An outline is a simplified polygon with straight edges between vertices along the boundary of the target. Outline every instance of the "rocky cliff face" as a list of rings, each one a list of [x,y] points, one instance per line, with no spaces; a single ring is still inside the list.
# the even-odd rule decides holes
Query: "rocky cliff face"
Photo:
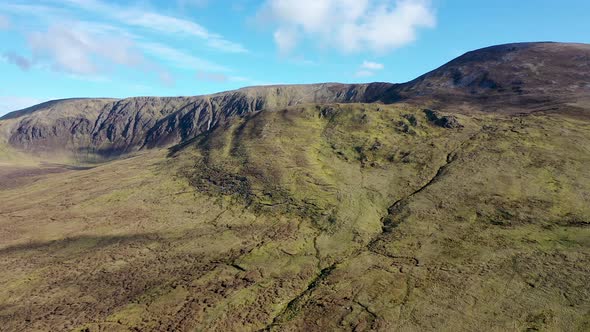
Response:
[[[275,110],[289,106],[313,103],[390,103],[400,101],[432,105],[450,110],[466,105],[506,112],[526,112],[577,106],[576,112],[587,113],[579,105],[590,105],[590,44],[523,43],[496,46],[470,52],[433,71],[405,84],[376,83],[368,84],[330,84],[254,87],[204,96],[164,98],[156,97],[140,97],[121,100],[107,99],[80,99],[53,101],[9,114],[0,119],[0,140],[17,149],[35,153],[70,154],[87,159],[113,157],[142,149],[173,145],[203,133],[228,118],[263,110]]]
[[[192,97],[139,97],[120,100],[106,99],[77,99],[54,101],[42,104],[6,115],[0,122],[0,137],[15,148],[35,153],[54,153],[73,154],[82,157],[91,157],[108,158],[146,148],[168,146],[193,137],[209,129],[227,118],[267,109],[272,110],[300,104],[315,103],[375,102],[393,84],[377,84],[363,85],[323,84],[314,85],[254,87],[211,95]]]

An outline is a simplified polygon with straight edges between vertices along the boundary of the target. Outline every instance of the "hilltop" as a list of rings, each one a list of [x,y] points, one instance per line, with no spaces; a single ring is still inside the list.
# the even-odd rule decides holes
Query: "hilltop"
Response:
[[[548,43],[519,43],[494,46],[466,53],[437,69],[399,87],[396,91],[401,99],[435,99],[438,103],[453,107],[465,103],[480,105],[484,109],[501,112],[527,112],[543,110],[564,110],[567,103],[588,106],[590,87],[590,45],[586,44]],[[577,112],[584,111],[578,108]]]

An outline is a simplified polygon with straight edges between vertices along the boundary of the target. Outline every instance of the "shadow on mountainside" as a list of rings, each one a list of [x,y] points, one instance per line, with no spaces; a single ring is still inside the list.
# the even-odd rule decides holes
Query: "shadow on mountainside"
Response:
[[[36,241],[8,246],[0,249],[0,256],[24,253],[31,251],[42,251],[47,254],[58,254],[62,252],[68,252],[72,249],[88,249],[92,248],[94,250],[115,245],[125,245],[134,242],[154,241],[159,237],[155,234],[149,234],[116,235],[98,236],[83,236],[67,237],[63,239],[48,241]]]

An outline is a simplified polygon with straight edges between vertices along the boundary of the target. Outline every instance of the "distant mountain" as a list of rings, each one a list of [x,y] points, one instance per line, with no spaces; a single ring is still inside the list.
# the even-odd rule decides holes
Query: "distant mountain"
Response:
[[[112,99],[73,99],[52,101],[8,114],[0,119],[0,139],[13,148],[39,154],[45,153],[70,155],[84,159],[110,158],[147,148],[170,146],[194,137],[229,118],[263,110],[276,110],[289,106],[302,104],[395,102],[400,101],[441,107],[450,110],[478,109],[522,112],[544,110],[558,110],[566,105],[569,111],[579,103],[590,103],[590,45],[555,43],[522,43],[490,47],[468,53],[431,72],[405,84],[378,83],[364,84],[323,84],[252,87],[205,96],[160,98],[156,97],[139,97],[120,100]]]

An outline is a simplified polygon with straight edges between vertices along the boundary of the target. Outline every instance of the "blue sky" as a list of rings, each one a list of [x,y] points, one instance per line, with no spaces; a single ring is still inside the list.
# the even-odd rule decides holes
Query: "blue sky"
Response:
[[[501,43],[528,41],[547,41],[590,42],[590,0],[523,0],[519,1],[425,0],[149,0],[132,1],[112,0],[3,0],[0,5],[0,114],[51,99],[77,97],[125,97],[143,95],[173,96],[206,94],[252,85],[334,82],[404,82],[439,66],[466,51]]]

